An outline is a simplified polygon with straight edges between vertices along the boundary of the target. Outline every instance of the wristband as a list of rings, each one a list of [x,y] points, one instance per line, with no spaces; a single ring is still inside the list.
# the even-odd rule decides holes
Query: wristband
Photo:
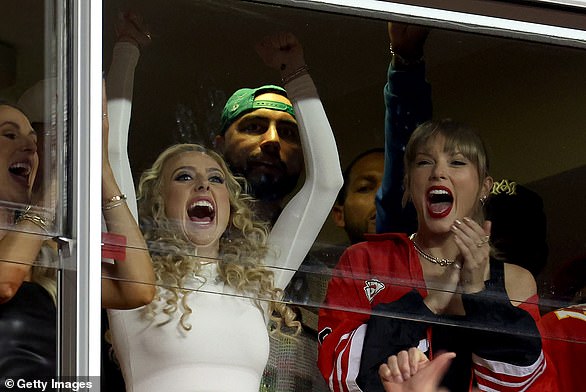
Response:
[[[119,194],[121,195],[116,195],[107,200],[103,203],[102,210],[109,210],[119,206],[125,203],[126,203],[127,196],[124,194]]]
[[[310,68],[306,65],[302,65],[290,74],[282,78],[282,81],[283,85],[284,85],[301,76],[308,73]]]
[[[31,211],[32,206],[28,205],[17,217],[15,221],[15,225],[25,220],[30,222],[42,229],[45,233],[49,233],[49,219],[46,218],[36,213]]]
[[[389,46],[390,53],[391,51],[393,65],[408,66],[412,66],[420,64],[424,61],[424,56],[422,55],[418,58],[413,60],[407,59],[395,52],[391,43]]]

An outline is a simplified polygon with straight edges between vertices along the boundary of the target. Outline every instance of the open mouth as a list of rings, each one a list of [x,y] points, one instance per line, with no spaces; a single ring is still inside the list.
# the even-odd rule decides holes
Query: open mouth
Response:
[[[215,217],[215,210],[213,204],[209,201],[204,199],[200,199],[192,202],[188,208],[187,213],[191,221],[200,224],[208,224],[214,221]]]
[[[16,162],[11,164],[8,169],[10,173],[14,176],[21,182],[28,185],[30,175],[32,170],[32,165],[28,162]]]
[[[447,216],[451,211],[453,204],[453,197],[451,192],[448,188],[442,187],[433,187],[428,190],[427,197],[427,203],[428,211],[431,217],[436,218],[441,218]]]

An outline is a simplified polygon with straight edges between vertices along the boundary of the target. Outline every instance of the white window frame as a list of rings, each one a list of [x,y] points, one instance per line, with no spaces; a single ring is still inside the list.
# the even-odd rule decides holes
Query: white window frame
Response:
[[[59,361],[58,376],[100,376],[101,324],[101,154],[102,99],[102,1],[90,1],[62,0],[57,2],[62,6],[58,12],[58,20],[67,25],[65,37],[58,37],[66,43],[60,53],[70,55],[70,61],[63,64],[58,74],[68,82],[68,128],[71,133],[70,172],[71,187],[70,220],[71,239],[63,256],[63,264],[60,272],[59,339]]]

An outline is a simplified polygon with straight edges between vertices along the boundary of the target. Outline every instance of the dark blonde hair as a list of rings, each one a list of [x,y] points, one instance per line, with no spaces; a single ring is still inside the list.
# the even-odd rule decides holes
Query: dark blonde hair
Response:
[[[416,163],[416,157],[418,152],[432,140],[438,136],[442,136],[445,140],[444,151],[449,152],[457,151],[463,155],[475,165],[478,175],[480,186],[489,174],[489,160],[486,147],[484,143],[476,131],[471,127],[454,121],[450,119],[444,119],[435,121],[429,121],[419,126],[412,134],[406,147],[404,158],[405,171],[404,180],[404,186],[406,190],[402,201],[405,205],[409,197],[410,181],[410,173]]]
[[[165,287],[166,292],[159,290],[155,300],[148,308],[148,312],[152,317],[156,312],[156,301],[165,303],[162,311],[171,319],[178,310],[180,303],[183,311],[179,321],[183,329],[190,330],[192,326],[186,322],[192,312],[187,303],[186,298],[190,292],[185,286],[186,278],[193,274],[198,275],[203,265],[211,262],[197,256],[197,248],[178,228],[176,223],[168,219],[166,215],[162,176],[163,169],[170,159],[184,153],[197,152],[204,153],[218,163],[225,176],[225,183],[229,193],[230,209],[229,225],[221,239],[219,249],[220,255],[217,265],[219,278],[244,295],[252,296],[260,307],[260,300],[269,300],[269,315],[276,311],[279,316],[272,318],[280,328],[283,321],[287,326],[299,327],[293,311],[281,302],[282,291],[273,285],[273,272],[266,268],[262,262],[269,251],[267,244],[268,224],[255,219],[251,206],[253,198],[245,193],[243,188],[244,180],[233,176],[222,157],[217,153],[197,144],[176,144],[163,151],[151,167],[142,174],[138,188],[138,200],[139,214],[145,238],[148,242],[158,283]]]
[[[50,295],[55,305],[57,301],[57,295],[56,272],[58,264],[58,256],[55,250],[50,247],[48,241],[41,246],[37,259],[31,268],[31,281],[43,287]],[[0,99],[0,107],[5,106],[16,110],[26,117],[27,121],[31,122],[27,115],[21,107],[12,103]],[[16,223],[16,214],[15,212],[14,217]]]

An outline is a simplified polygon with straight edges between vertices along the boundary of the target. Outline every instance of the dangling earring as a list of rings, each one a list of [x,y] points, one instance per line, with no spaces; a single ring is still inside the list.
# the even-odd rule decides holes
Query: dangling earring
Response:
[[[489,196],[485,195],[483,196],[482,196],[479,200],[482,206],[484,206],[488,197]]]

